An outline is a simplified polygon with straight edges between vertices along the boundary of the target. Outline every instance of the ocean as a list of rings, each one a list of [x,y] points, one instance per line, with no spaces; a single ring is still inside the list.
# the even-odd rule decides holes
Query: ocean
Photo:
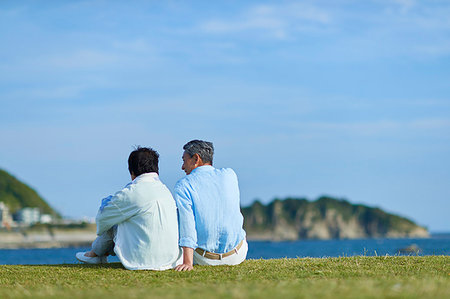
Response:
[[[371,239],[349,240],[308,240],[285,242],[249,241],[248,259],[261,259],[311,257],[315,258],[332,257],[367,256],[424,255],[450,255],[450,234],[435,234],[431,238],[425,239]],[[40,264],[70,264],[79,263],[75,257],[76,252],[88,250],[90,248],[54,248],[50,249],[0,249],[0,265],[10,265],[14,264],[21,265],[27,264],[31,265]],[[413,245],[418,248],[419,252],[407,253],[401,253],[398,251]],[[117,257],[110,257],[109,262],[118,262]]]

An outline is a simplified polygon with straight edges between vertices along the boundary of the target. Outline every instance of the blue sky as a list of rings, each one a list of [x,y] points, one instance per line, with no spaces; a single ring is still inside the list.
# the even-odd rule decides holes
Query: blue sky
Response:
[[[382,0],[364,1],[334,1],[0,1],[0,166],[31,185],[58,210],[70,217],[95,216],[100,199],[118,190],[129,181],[126,160],[134,145],[152,146],[161,153],[161,177],[170,189],[184,174],[180,168],[183,143],[198,138],[214,142],[216,149],[215,166],[235,168],[240,180],[242,205],[249,205],[256,197],[266,203],[276,197],[296,196],[314,199],[323,194],[377,207],[409,217],[433,231],[450,231],[450,49],[450,3],[445,1]]]

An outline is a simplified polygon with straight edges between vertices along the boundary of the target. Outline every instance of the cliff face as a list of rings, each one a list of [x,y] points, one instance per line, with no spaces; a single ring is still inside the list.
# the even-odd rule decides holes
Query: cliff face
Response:
[[[256,202],[250,206],[242,209],[244,217],[244,227],[250,240],[286,240],[309,239],[346,239],[371,238],[429,237],[428,231],[424,228],[417,225],[410,220],[399,216],[387,213],[377,208],[373,208],[362,205],[355,205],[343,200],[324,197],[312,202],[305,199],[296,199],[290,198],[283,200],[275,200],[267,205]]]

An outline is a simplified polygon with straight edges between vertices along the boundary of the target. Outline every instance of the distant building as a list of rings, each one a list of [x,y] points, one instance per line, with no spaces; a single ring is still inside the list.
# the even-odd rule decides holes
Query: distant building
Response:
[[[83,216],[81,221],[87,223],[91,224],[95,224],[95,217]]]
[[[4,202],[0,202],[0,227],[10,227],[13,222],[13,220],[8,207]]]
[[[52,216],[48,214],[42,214],[40,217],[40,223],[45,223],[43,224],[50,223],[54,220],[53,219]]]
[[[22,224],[31,225],[40,222],[40,213],[39,208],[35,208],[27,207],[19,210],[15,215],[16,221]]]

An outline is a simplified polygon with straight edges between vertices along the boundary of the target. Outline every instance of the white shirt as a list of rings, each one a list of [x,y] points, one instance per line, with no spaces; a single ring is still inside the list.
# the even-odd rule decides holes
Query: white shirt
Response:
[[[96,217],[97,227],[97,234],[99,235],[109,230],[112,226],[117,225],[117,233],[114,240],[115,244],[114,251],[126,269],[133,270],[164,270],[173,268],[182,262],[182,252],[178,245],[178,229],[177,212],[175,202],[169,190],[159,179],[158,174],[154,173],[146,173],[137,177],[122,190],[104,199]]]

